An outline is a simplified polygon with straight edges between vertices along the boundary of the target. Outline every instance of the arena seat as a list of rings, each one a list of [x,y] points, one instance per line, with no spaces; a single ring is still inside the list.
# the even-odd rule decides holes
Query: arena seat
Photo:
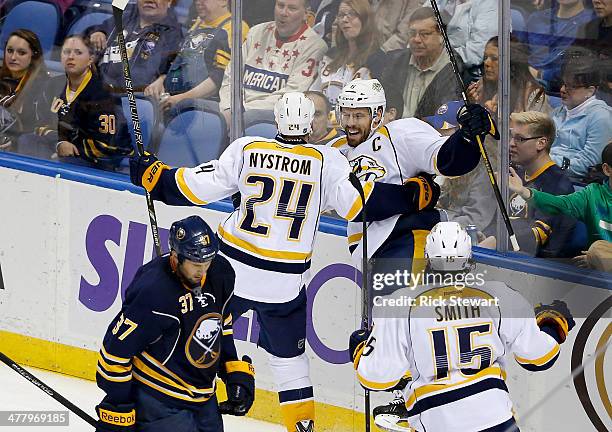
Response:
[[[0,35],[0,46],[4,47],[10,34],[15,30],[22,28],[30,30],[37,35],[41,43],[45,59],[49,59],[51,55],[54,42],[60,28],[60,12],[58,7],[51,3],[36,1],[25,1],[14,6],[8,13],[5,18]],[[2,49],[2,57],[4,52]]]
[[[99,12],[91,12],[84,14],[75,21],[71,25],[66,34],[68,36],[82,34],[90,27],[100,24],[113,15],[105,13]]]
[[[277,129],[274,117],[274,114],[272,110],[247,110],[244,114],[244,122],[245,136],[258,136],[271,139],[275,137],[277,133]]]
[[[172,166],[195,166],[203,162],[218,158],[227,143],[226,123],[224,117],[216,110],[212,109],[202,101],[194,100],[184,100],[173,107],[170,114],[171,120],[166,127],[161,140],[158,152],[159,159]]]
[[[154,131],[156,130],[158,122],[157,122],[155,106],[146,98],[136,97],[136,102],[138,114],[140,122],[141,131],[143,138],[143,142],[145,149],[149,149],[152,144]],[[127,120],[133,146],[136,151],[135,144],[132,119],[127,96],[121,98],[123,113]]]
[[[245,136],[256,136],[273,139],[277,133],[277,127],[275,123],[265,122],[259,122],[261,123],[256,123],[249,126],[245,128]]]

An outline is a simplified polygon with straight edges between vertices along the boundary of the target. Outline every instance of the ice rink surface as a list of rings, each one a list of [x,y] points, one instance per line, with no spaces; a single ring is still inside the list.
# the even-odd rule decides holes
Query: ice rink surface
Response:
[[[0,411],[66,411],[67,409],[3,363],[0,363]],[[47,385],[93,417],[95,417],[94,406],[103,398],[103,393],[94,382],[35,368],[26,367],[26,369]],[[286,430],[280,426],[251,419],[228,416],[224,416],[224,422],[225,432],[282,432]],[[69,418],[69,426],[42,427],[26,426],[18,426],[12,427],[0,426],[0,432],[37,432],[46,430],[54,432],[86,432],[95,430],[89,424],[80,419],[77,415],[70,413]]]

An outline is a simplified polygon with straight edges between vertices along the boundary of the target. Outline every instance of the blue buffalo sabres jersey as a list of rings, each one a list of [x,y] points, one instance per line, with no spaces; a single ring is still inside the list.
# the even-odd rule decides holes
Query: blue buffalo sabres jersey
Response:
[[[190,290],[182,284],[172,267],[168,255],[156,259],[140,268],[127,290],[121,311],[111,323],[105,335],[98,359],[96,378],[99,387],[107,393],[107,398],[114,404],[132,402],[132,388],[137,385],[162,400],[181,406],[190,406],[207,401],[215,394],[215,379],[219,368],[237,359],[232,330],[232,317],[227,311],[227,304],[232,294],[235,276],[229,262],[221,256],[216,257],[202,280],[200,289]]]

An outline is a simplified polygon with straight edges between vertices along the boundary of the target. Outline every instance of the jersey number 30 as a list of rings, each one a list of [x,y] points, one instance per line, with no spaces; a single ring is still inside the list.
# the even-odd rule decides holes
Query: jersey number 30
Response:
[[[286,219],[291,222],[288,234],[288,239],[295,241],[299,240],[303,224],[306,217],[306,213],[313,188],[313,184],[285,178],[280,181],[282,181],[280,194],[276,202],[275,217],[282,219]],[[260,193],[249,197],[245,202],[245,215],[240,225],[241,229],[256,235],[267,237],[271,226],[256,222],[255,206],[263,204],[272,200],[276,189],[276,179],[263,175],[251,174],[245,180],[248,185],[261,185]],[[297,188],[297,205],[294,209],[290,209],[290,205],[293,195]]]
[[[458,349],[459,347],[459,361],[458,363],[461,374],[469,376],[476,374],[477,372],[490,366],[493,352],[492,348],[488,345],[474,346],[473,341],[474,336],[483,336],[491,333],[492,325],[491,322],[454,328]],[[435,380],[443,380],[449,378],[449,364],[450,364],[447,328],[440,329],[429,329],[430,339],[433,345],[433,349],[435,370]],[[480,359],[478,367],[475,367],[474,362],[478,358]]]

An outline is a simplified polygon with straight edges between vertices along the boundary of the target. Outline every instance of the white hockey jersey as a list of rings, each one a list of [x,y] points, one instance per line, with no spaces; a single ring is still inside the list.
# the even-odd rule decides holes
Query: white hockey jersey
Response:
[[[307,91],[316,76],[318,64],[327,50],[327,45],[312,29],[305,24],[295,35],[285,40],[281,40],[278,36],[275,22],[267,22],[252,27],[243,46],[244,72],[243,76],[244,100],[245,110],[259,109],[266,110],[273,110],[275,103],[283,93],[293,91]],[[219,94],[221,111],[230,109],[231,66],[227,66]]]
[[[348,145],[346,137],[341,137],[327,144],[337,148],[345,155],[358,178],[362,181],[370,180],[396,184],[401,184],[409,178],[414,176],[420,172],[437,173],[436,162],[436,156],[439,149],[447,138],[441,135],[430,125],[420,120],[413,118],[406,118],[397,120],[377,129],[369,139],[354,148]],[[391,234],[399,216],[394,216],[386,220],[373,222],[368,225],[368,257],[369,259]],[[362,235],[362,223],[349,223],[347,230],[349,247],[352,251],[352,257],[356,263],[361,261],[362,253],[361,239]]]
[[[329,57],[325,55],[320,63],[317,77],[310,87],[310,90],[319,91],[326,95],[332,107],[335,107],[339,95],[346,84],[355,79],[368,79],[372,78],[370,70],[364,66],[356,70],[352,65],[345,65],[334,71],[328,70],[328,66],[333,60]]]
[[[241,192],[241,205],[218,228],[221,252],[231,263],[236,273],[235,295],[252,300],[270,303],[281,303],[293,300],[308,281],[314,242],[321,212],[333,210],[346,219],[353,219],[361,212],[362,204],[359,194],[349,180],[350,167],[347,161],[337,149],[323,146],[286,144],[275,140],[254,137],[246,137],[235,140],[219,158],[192,168],[179,168],[175,175],[176,185],[183,196],[197,206],[230,196],[237,192]],[[363,186],[367,201],[371,194],[375,183],[367,182]]]
[[[512,418],[512,403],[505,383],[506,355],[512,353],[519,364],[531,371],[548,369],[556,360],[560,351],[558,343],[537,326],[533,309],[521,294],[501,282],[484,282],[480,285],[458,289],[454,286],[424,285],[415,290],[405,289],[396,291],[392,296],[374,298],[374,328],[356,368],[360,383],[371,389],[381,390],[393,388],[409,369],[413,379],[405,394],[410,425],[418,431],[439,432],[480,431],[500,424]]]

